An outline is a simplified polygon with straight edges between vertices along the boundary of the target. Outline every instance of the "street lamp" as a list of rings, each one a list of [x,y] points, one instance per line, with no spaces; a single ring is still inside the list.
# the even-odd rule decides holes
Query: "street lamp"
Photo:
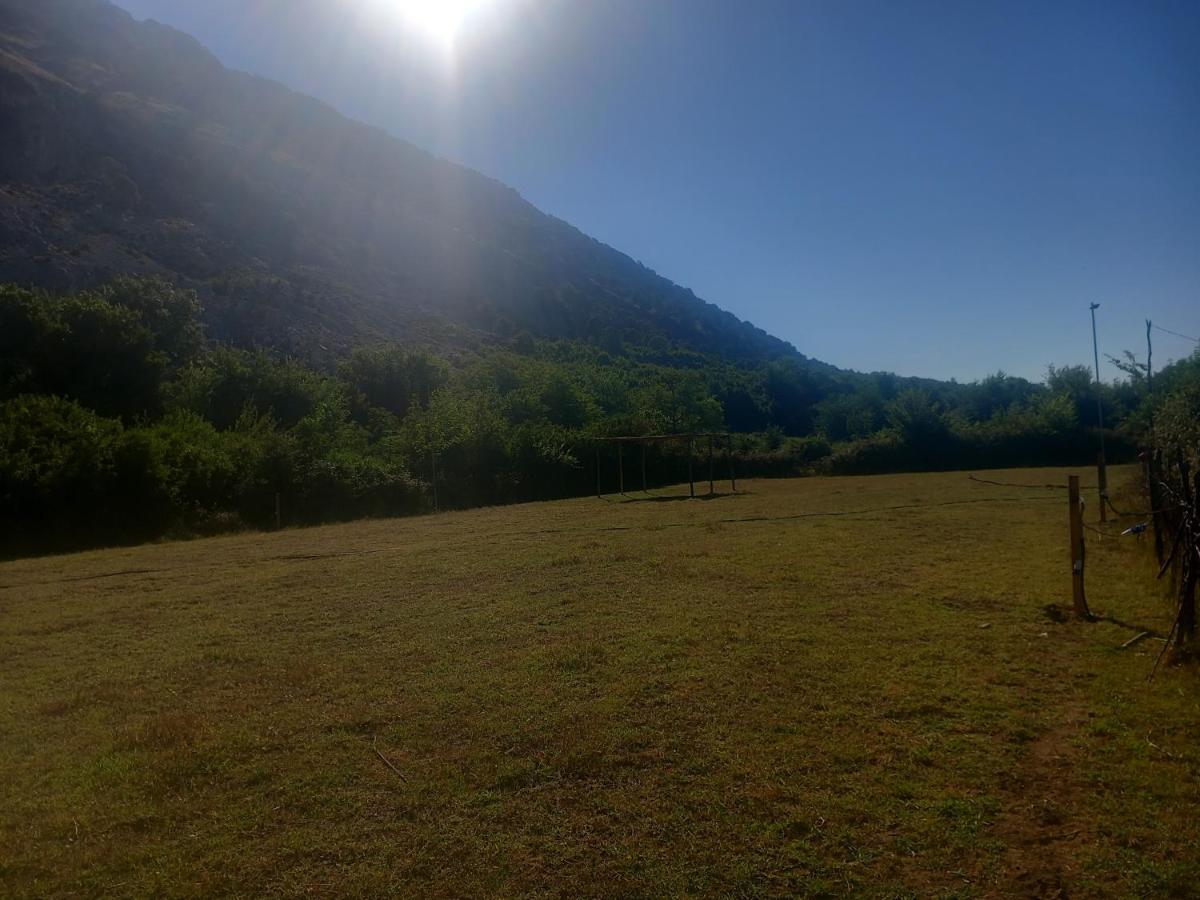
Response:
[[[1098,346],[1096,326],[1096,310],[1101,304],[1091,302],[1090,307],[1092,325],[1097,394],[1097,417],[1100,439],[1100,451],[1098,467],[1098,472],[1100,495],[1100,517],[1102,522],[1106,521],[1106,506],[1108,501],[1104,431],[1102,404],[1102,388],[1098,358]]]

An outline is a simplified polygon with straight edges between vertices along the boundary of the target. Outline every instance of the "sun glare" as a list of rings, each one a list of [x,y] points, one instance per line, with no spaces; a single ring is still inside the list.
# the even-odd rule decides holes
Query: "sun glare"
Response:
[[[376,0],[382,5],[391,7],[404,24],[423,33],[428,37],[447,48],[452,47],[464,21],[487,0]]]

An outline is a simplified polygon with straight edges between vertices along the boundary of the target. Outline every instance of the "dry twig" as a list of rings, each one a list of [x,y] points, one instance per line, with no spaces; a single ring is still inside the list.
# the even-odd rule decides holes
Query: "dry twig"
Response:
[[[377,734],[372,739],[372,749],[382,762],[390,768],[402,781],[407,782],[407,778],[391,761],[387,759],[377,746]]]

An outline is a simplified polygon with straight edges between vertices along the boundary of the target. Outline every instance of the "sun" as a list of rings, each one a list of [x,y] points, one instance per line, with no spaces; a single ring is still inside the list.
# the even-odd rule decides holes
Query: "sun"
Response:
[[[425,34],[430,39],[447,48],[452,46],[462,26],[468,17],[486,2],[486,0],[374,0],[378,4],[391,7],[404,24]]]

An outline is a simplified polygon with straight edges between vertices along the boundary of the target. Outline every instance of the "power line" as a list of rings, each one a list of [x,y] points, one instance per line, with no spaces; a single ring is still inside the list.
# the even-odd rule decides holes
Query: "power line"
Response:
[[[1200,339],[1167,329],[1157,325],[1152,325],[1153,328],[1164,333],[1196,343],[1200,345]]]

